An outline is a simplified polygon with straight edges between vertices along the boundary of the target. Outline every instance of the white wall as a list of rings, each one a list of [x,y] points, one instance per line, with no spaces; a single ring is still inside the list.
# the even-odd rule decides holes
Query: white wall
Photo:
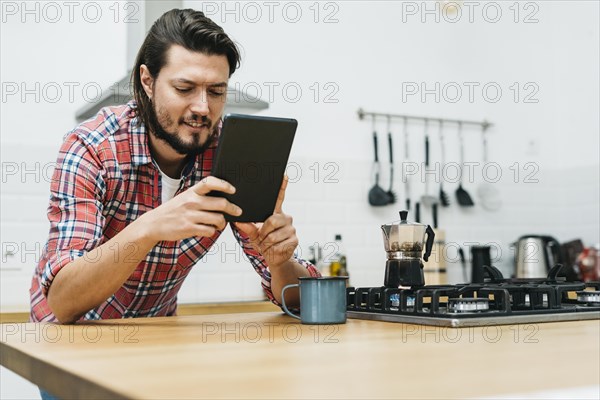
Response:
[[[226,14],[222,6],[214,16],[243,46],[245,56],[242,69],[232,77],[243,85],[262,84],[264,94],[268,94],[264,82],[299,83],[305,93],[298,103],[283,100],[281,91],[275,91],[276,102],[268,112],[296,116],[301,120],[301,134],[295,148],[296,155],[370,160],[370,124],[358,122],[354,112],[360,107],[371,110],[493,121],[497,125],[491,134],[492,158],[499,162],[525,160],[539,162],[549,166],[594,165],[598,164],[598,120],[597,116],[598,92],[598,4],[591,2],[538,2],[537,23],[514,23],[510,3],[502,4],[502,17],[498,23],[488,23],[482,16],[482,2],[475,10],[471,24],[465,9],[459,23],[435,22],[433,15],[426,15],[426,23],[421,22],[420,15],[408,16],[402,9],[416,4],[423,11],[421,1],[405,5],[401,2],[335,2],[337,23],[314,23],[310,3],[302,4],[303,18],[297,23],[289,23],[275,10],[273,23],[268,22],[268,9],[263,6],[261,23],[250,23],[251,9],[239,5],[240,23],[235,22],[235,14]],[[431,94],[423,102],[419,96],[410,96],[403,102],[401,87],[408,82],[425,83],[429,89],[436,84],[475,82],[480,85],[471,104],[465,87],[462,99],[456,103],[442,99],[437,103]],[[340,89],[334,97],[340,101],[335,104],[313,100],[310,84],[332,82]],[[520,83],[522,96],[530,92],[522,86],[531,81],[538,87],[537,104],[514,103],[510,87],[515,81]],[[493,104],[482,97],[481,87],[487,83],[498,83],[504,92],[499,102]],[[538,141],[539,155],[535,156],[525,153],[527,139]],[[479,143],[474,141],[475,150],[467,153],[477,155]],[[521,20],[533,9],[521,10]],[[189,6],[202,7],[200,2],[188,2]],[[320,7],[322,20],[325,5]],[[433,2],[426,2],[428,8],[433,7]],[[487,12],[493,18],[492,7]],[[422,137],[415,137],[419,145]]]
[[[598,3],[592,1],[520,3],[518,23],[511,3],[475,3],[471,23],[465,7],[457,23],[446,21],[458,15],[426,14],[436,3],[367,2],[277,3],[270,14],[266,3],[185,2],[187,6],[202,9],[238,41],[243,51],[242,68],[232,76],[232,84],[260,94],[272,104],[263,114],[295,117],[300,123],[289,172],[295,177],[288,190],[285,210],[294,216],[305,255],[309,244],[329,242],[335,233],[344,234],[354,285],[380,284],[384,258],[378,225],[397,218],[398,205],[377,209],[367,206],[366,195],[371,183],[371,122],[357,119],[358,107],[373,111],[492,121],[495,126],[489,130],[489,160],[503,167],[502,180],[496,184],[503,197],[503,208],[499,212],[451,207],[441,210],[440,221],[449,242],[496,242],[503,252],[496,264],[508,272],[512,263],[508,244],[522,234],[534,232],[553,234],[561,241],[581,237],[588,246],[599,242],[598,189],[599,140],[598,111]],[[75,125],[74,114],[100,88],[106,89],[125,74],[125,11],[125,2],[118,3],[119,14],[115,23],[115,2],[81,3],[70,16],[68,7],[59,2],[61,14],[36,2],[28,6],[32,13],[3,8],[1,73],[3,89],[1,129],[2,183],[2,309],[27,307],[27,291],[37,248],[43,245],[47,231],[45,216],[49,173],[63,134]],[[257,276],[239,255],[222,250],[234,247],[228,234],[218,251],[192,273],[180,295],[183,302],[262,298]],[[467,161],[482,163],[480,133],[474,127],[465,127]],[[412,84],[434,90],[436,83],[448,89],[457,84],[463,91],[461,99],[453,103],[454,91],[422,97],[405,92]],[[410,124],[411,161],[423,162],[423,125]],[[458,161],[456,126],[449,126],[445,132],[448,161]],[[401,123],[392,125],[397,160],[403,160]],[[487,84],[502,88],[502,95],[496,103],[485,97],[480,88]],[[473,179],[464,186],[473,194],[482,179],[482,164],[477,164]],[[412,178],[412,201],[424,192],[420,177]],[[378,123],[382,159],[387,160],[383,122]],[[403,201],[400,165],[396,165],[395,189]],[[436,130],[432,132],[432,159],[440,159]],[[503,6],[500,21],[493,24],[496,4]],[[471,102],[465,81],[477,85]],[[520,101],[514,100],[514,82],[520,87]],[[529,104],[523,101],[533,88],[537,90]],[[527,183],[524,178],[532,171],[537,182]],[[387,162],[383,162],[383,181],[387,186]],[[457,184],[446,183],[445,189],[453,194]],[[460,280],[460,272],[454,269],[450,278]],[[3,256],[17,245],[15,256]],[[302,11],[298,22],[293,22],[298,8]],[[526,16],[538,22],[523,23]],[[102,15],[96,20],[96,4]],[[514,165],[519,162],[516,183]],[[425,209],[424,222],[431,222]]]
[[[318,17],[313,2],[277,3],[271,20],[266,2],[227,3],[225,14],[222,2],[186,2],[187,6],[205,10],[240,43],[244,55],[242,67],[231,79],[250,91],[259,89],[272,106],[263,114],[295,117],[301,122],[292,156],[294,181],[289,187],[285,210],[294,216],[303,252],[313,242],[325,243],[342,232],[348,252],[353,285],[381,285],[384,257],[378,225],[395,219],[400,205],[375,209],[367,206],[366,195],[371,183],[371,124],[357,119],[356,109],[491,121],[489,159],[503,167],[502,179],[495,185],[502,193],[503,207],[499,212],[460,209],[455,203],[441,212],[440,220],[450,243],[495,242],[503,252],[495,263],[508,273],[512,262],[508,244],[524,232],[550,233],[562,241],[581,237],[588,246],[599,242],[599,76],[599,3],[586,1],[520,2],[518,23],[514,22],[513,2],[475,3],[472,24],[465,7],[457,24],[422,12],[434,2],[320,2]],[[75,125],[74,114],[99,87],[105,89],[125,74],[125,12],[125,2],[80,2],[71,16],[67,5],[57,1],[62,17],[39,1],[27,3],[33,13],[25,15],[22,2],[3,2],[0,40],[2,93],[0,135],[2,165],[1,216],[2,251],[0,309],[27,309],[29,279],[48,227],[45,218],[50,170],[63,134]],[[257,276],[234,250],[230,236],[219,243],[219,251],[195,268],[179,296],[183,302],[253,299],[262,298]],[[456,82],[463,90],[462,98],[453,104],[451,91],[437,101],[433,96],[407,95],[402,89],[413,84],[434,88],[437,81],[442,88]],[[2,369],[3,396],[35,396],[35,388],[21,383]],[[481,163],[481,146],[477,129],[465,129],[467,160]],[[422,162],[423,125],[410,125],[411,151],[415,161]],[[485,84],[499,85],[503,94],[497,103],[485,100],[480,89]],[[447,130],[448,161],[457,161],[456,131]],[[521,97],[537,88],[533,104],[514,100],[513,82],[519,83]],[[401,125],[393,124],[397,160],[402,160]],[[525,183],[526,162],[534,163],[536,183]],[[480,164],[474,179],[465,186],[473,195],[482,179]],[[461,280],[460,268],[452,262],[449,273],[452,281]],[[471,103],[464,82],[479,84]],[[424,186],[414,177],[412,195],[418,198]],[[503,6],[500,21],[493,24],[495,4]],[[432,143],[434,161],[440,154],[435,134]],[[298,23],[292,23],[297,5],[303,14]],[[398,178],[394,187],[403,200],[403,188]],[[384,137],[380,136],[383,160],[387,160]],[[514,183],[514,162],[519,162],[519,177]],[[301,87],[302,95],[295,101],[295,87]],[[453,192],[457,185],[448,183],[445,190]],[[376,128],[383,134],[386,125],[380,122]],[[96,4],[101,8],[101,17],[96,20]],[[527,15],[538,22],[523,23]],[[17,10],[5,8],[7,4],[17,5]],[[15,256],[3,256],[11,248]],[[69,87],[75,87],[70,99]]]

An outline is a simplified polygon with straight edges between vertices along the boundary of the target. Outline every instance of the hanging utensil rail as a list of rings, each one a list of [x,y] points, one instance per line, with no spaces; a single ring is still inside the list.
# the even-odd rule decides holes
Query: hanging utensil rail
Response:
[[[486,120],[482,121],[476,121],[453,119],[421,116],[401,114],[394,114],[384,113],[370,112],[364,111],[362,108],[357,111],[359,119],[363,119],[366,117],[370,117],[377,118],[379,117],[388,119],[392,118],[396,118],[406,120],[435,121],[443,123],[451,123],[467,125],[475,125],[480,126],[487,130],[490,127],[494,125]]]

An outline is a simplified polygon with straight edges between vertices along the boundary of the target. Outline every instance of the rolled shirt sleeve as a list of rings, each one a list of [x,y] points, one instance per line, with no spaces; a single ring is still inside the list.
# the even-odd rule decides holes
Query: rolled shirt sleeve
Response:
[[[282,307],[281,303],[276,300],[271,289],[271,275],[267,264],[263,256],[257,251],[253,249],[246,234],[240,231],[232,224],[230,224],[231,228],[236,239],[255,270],[261,278],[261,285],[269,300],[277,306]],[[311,263],[303,259],[299,258],[294,254],[293,259],[301,265],[306,268],[311,277],[320,277],[321,275],[316,267]]]
[[[103,242],[103,229],[105,222],[103,214],[103,200],[106,190],[104,181],[102,163],[94,147],[74,131],[67,135],[59,153],[56,165],[51,182],[48,215],[50,226],[49,238],[46,247],[47,261],[43,269],[41,280],[42,292],[45,297],[56,275],[66,265],[97,247]]]

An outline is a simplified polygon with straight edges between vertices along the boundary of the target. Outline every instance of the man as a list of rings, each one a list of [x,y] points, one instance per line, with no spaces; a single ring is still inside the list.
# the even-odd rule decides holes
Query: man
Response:
[[[224,199],[205,195],[213,190],[232,194],[236,189],[227,182],[209,176],[225,103],[228,80],[239,64],[239,50],[222,29],[200,12],[188,9],[168,11],[154,23],[139,52],[133,72],[134,100],[126,105],[102,109],[97,116],[68,133],[60,150],[51,185],[51,195],[48,215],[51,225],[48,240],[32,280],[31,295],[31,320],[72,323],[80,319],[95,319],[174,315],[177,307],[177,293],[192,266],[202,258],[216,241],[226,224],[223,214],[240,215],[240,208]],[[287,183],[284,179],[274,213],[262,224],[237,223],[230,228],[262,280],[262,286],[271,301],[280,305],[283,285],[297,282],[298,277],[320,275],[313,265],[292,255],[298,243],[291,217],[283,213],[281,208]],[[299,304],[297,290],[286,297],[286,303]]]

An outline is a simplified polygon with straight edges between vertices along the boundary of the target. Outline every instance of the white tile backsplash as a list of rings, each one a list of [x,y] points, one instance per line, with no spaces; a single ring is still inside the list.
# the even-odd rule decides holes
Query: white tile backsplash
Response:
[[[2,189],[2,206],[0,210],[0,221],[24,222],[35,223],[44,223],[46,219],[49,196],[49,187],[44,194],[34,195],[5,193]],[[20,212],[15,212],[16,209]]]
[[[497,243],[502,252],[495,264],[508,275],[512,270],[513,255],[508,246],[522,234],[539,233],[554,235],[560,242],[580,237],[586,245],[593,245],[599,242],[598,183],[598,168],[579,167],[564,171],[551,170],[537,172],[538,183],[514,182],[513,171],[503,171],[503,180],[493,185],[500,192],[502,207],[497,211],[488,211],[478,205],[477,182],[465,184],[477,205],[472,208],[462,208],[457,205],[455,194],[457,185],[445,184],[444,188],[450,195],[452,204],[447,208],[440,207],[439,216],[440,226],[446,230],[447,241],[463,245],[468,242],[481,243]],[[399,218],[396,212],[404,207],[404,186],[399,179],[395,187],[399,202],[394,205],[382,207],[370,207],[367,203],[367,193],[372,184],[370,162],[355,162],[347,164],[341,160],[340,165],[361,173],[347,173],[336,186],[327,187],[321,202],[313,204],[314,192],[309,195],[298,194],[311,211],[302,223],[315,227],[324,226],[325,236],[315,240],[325,243],[333,238],[334,233],[342,233],[348,254],[349,266],[353,279],[353,284],[366,285],[378,278],[376,285],[381,284],[385,259],[379,225]],[[454,263],[449,278],[451,282],[463,281],[461,263]],[[420,197],[423,184],[411,181],[412,204]],[[430,210],[421,207],[421,219],[423,223],[432,223]],[[380,185],[387,189],[387,170],[384,162]],[[344,218],[339,218],[340,212],[334,211],[336,207],[345,207]],[[435,183],[430,191],[437,194],[440,187]],[[520,181],[524,180],[521,172]],[[337,198],[342,200],[332,203]]]
[[[3,220],[0,226],[1,247],[0,262],[0,269],[5,270],[18,271],[21,273],[28,274],[33,271],[34,266],[39,262],[41,253],[47,237],[48,229],[48,224],[41,221],[35,223],[31,222],[13,222],[9,218]],[[1,206],[4,207],[4,201]],[[19,212],[25,212],[24,209]]]
[[[513,183],[512,171],[504,171],[502,180],[495,184],[502,198],[502,208],[494,213],[480,207],[462,208],[457,205],[454,194],[457,184],[445,184],[444,188],[451,197],[452,204],[446,208],[440,207],[439,215],[440,227],[446,231],[446,242],[463,245],[468,242],[498,243],[503,253],[495,264],[506,272],[511,270],[512,256],[508,245],[525,233],[541,233],[553,235],[561,242],[581,238],[587,246],[599,243],[599,175],[597,167],[579,167],[566,170],[540,170],[537,175],[539,184]],[[316,242],[322,246],[334,241],[334,234],[342,234],[353,285],[381,285],[385,258],[379,225],[398,219],[398,211],[404,208],[404,186],[397,166],[395,188],[398,198],[397,204],[381,207],[368,206],[367,194],[372,184],[372,166],[370,161],[296,158],[293,162],[299,175],[288,187],[283,210],[293,216],[300,243],[300,252],[306,258],[310,257],[308,247]],[[1,230],[3,251],[18,246],[15,256],[2,256],[2,305],[27,307],[29,280],[38,256],[34,253],[44,245],[48,229],[46,214],[49,183],[32,175],[23,181],[8,174],[2,183],[1,200]],[[228,228],[206,258],[193,268],[179,294],[180,303],[216,301],[257,300],[263,298],[260,279],[244,256]],[[55,156],[54,151],[14,145],[2,147],[3,161],[50,162]],[[459,262],[449,264],[449,279],[456,282],[463,279]],[[421,184],[414,178],[411,189],[413,204],[421,195]],[[389,176],[386,163],[382,163],[381,185],[387,189]],[[477,201],[477,183],[469,183],[464,186]],[[430,211],[422,206],[422,223],[432,223]],[[431,184],[431,193],[438,193],[439,184]],[[338,181],[326,183],[326,177]]]
[[[1,287],[0,294],[0,312],[8,312],[12,311],[25,312],[29,312],[29,291],[31,280],[31,274],[26,275],[21,273],[15,273],[12,271],[6,271],[0,270],[0,283]]]

